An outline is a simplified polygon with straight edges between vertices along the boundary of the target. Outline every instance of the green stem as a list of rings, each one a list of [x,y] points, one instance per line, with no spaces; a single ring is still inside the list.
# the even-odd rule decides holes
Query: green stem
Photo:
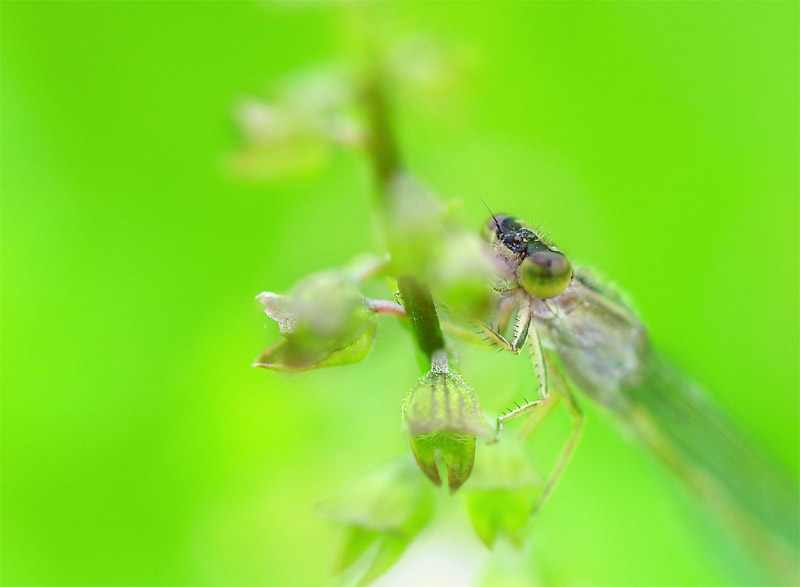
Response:
[[[373,71],[370,81],[365,88],[364,95],[370,129],[369,144],[369,149],[373,171],[379,184],[378,197],[381,208],[385,210],[388,200],[392,197],[391,184],[394,177],[402,171],[402,167],[389,120],[388,105],[385,94],[384,85],[381,81],[381,75],[377,67],[373,67]]]
[[[378,183],[377,191],[379,215],[385,228],[387,210],[393,208],[390,204],[392,198],[401,197],[401,192],[392,188],[393,180],[403,171],[391,126],[388,105],[379,67],[373,67],[371,77],[364,91],[364,100],[370,127],[369,153],[374,175]],[[444,338],[431,294],[428,288],[413,275],[401,274],[398,278],[398,287],[407,313],[417,346],[430,363],[435,351],[445,348]],[[391,242],[389,238],[390,253],[394,259]]]
[[[418,348],[425,354],[430,362],[435,351],[444,349],[445,345],[435,306],[429,290],[412,277],[407,275],[398,277],[398,285],[406,312],[408,316]]]

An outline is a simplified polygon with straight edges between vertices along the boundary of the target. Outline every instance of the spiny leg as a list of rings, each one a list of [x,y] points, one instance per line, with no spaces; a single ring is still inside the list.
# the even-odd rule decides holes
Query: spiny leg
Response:
[[[525,339],[528,340],[532,364],[536,381],[536,389],[537,399],[526,403],[497,418],[496,436],[493,441],[498,441],[502,435],[505,422],[529,413],[547,403],[550,398],[548,387],[548,377],[544,354],[540,338],[535,326],[531,324],[531,314],[530,305],[524,306],[526,323],[520,330],[518,322],[518,335],[524,332]],[[514,341],[511,346],[513,351],[519,352],[521,346],[516,335]],[[519,314],[523,313],[522,307]]]
[[[566,466],[576,447],[583,428],[584,416],[570,390],[561,370],[544,354],[540,338],[535,326],[531,324],[527,334],[533,370],[537,380],[537,399],[499,417],[497,423],[497,431],[494,441],[499,440],[506,421],[528,414],[529,418],[520,430],[522,437],[529,437],[545,419],[561,400],[564,400],[572,422],[572,428],[568,437],[561,449],[540,495],[531,513],[532,518],[542,508],[564,471]],[[552,376],[552,387],[557,393],[550,394],[551,385],[550,376]]]
[[[515,354],[519,353],[527,341],[536,382],[537,399],[526,403],[497,418],[496,434],[492,442],[497,442],[502,435],[505,422],[527,414],[532,416],[519,432],[525,437],[530,436],[561,400],[565,400],[573,425],[571,432],[561,449],[540,496],[532,511],[532,516],[539,511],[549,496],[563,472],[576,446],[582,432],[584,417],[561,372],[553,363],[546,358],[537,329],[532,323],[532,312],[530,304],[524,303],[519,310],[514,337],[510,343],[497,330],[486,324],[480,329],[504,349]],[[551,370],[557,394],[550,395],[550,384],[548,376]],[[536,410],[536,417],[532,414]]]
[[[533,411],[526,417],[517,430],[516,434],[522,438],[527,439],[533,437],[557,406],[561,404],[561,398],[559,394],[555,393],[548,396],[548,400],[542,404],[540,408]]]
[[[525,438],[529,438],[558,404],[563,394],[562,389],[568,390],[567,384],[561,371],[544,352],[538,333],[535,329],[531,334],[531,342],[530,349],[532,366],[537,382],[537,388],[539,399],[548,399],[546,409],[538,410],[535,416],[527,418],[520,428],[518,433]],[[556,389],[558,393],[550,395],[551,389]]]
[[[569,388],[567,383],[560,370],[550,361],[546,361],[552,374],[556,391],[552,398],[557,400],[563,398],[572,421],[572,428],[568,437],[561,449],[556,461],[551,470],[544,487],[531,513],[531,519],[535,516],[547,500],[564,471],[576,447],[582,433],[585,417]],[[525,432],[529,435],[535,430],[531,428]]]
[[[517,316],[514,335],[511,343],[497,330],[493,326],[486,324],[482,324],[479,326],[482,332],[493,342],[497,344],[503,349],[513,353],[518,354],[525,344],[528,337],[529,330],[531,325],[532,311],[529,303],[525,302],[520,307]]]
[[[503,295],[497,303],[497,309],[495,317],[490,324],[495,331],[499,333],[505,332],[515,308],[517,308],[519,304],[518,295]]]
[[[460,325],[448,320],[446,315],[442,316],[441,324],[443,331],[457,337],[465,342],[479,346],[483,346],[486,341],[490,340],[500,346],[505,350],[512,352],[512,343],[508,342],[500,333],[504,331],[513,312],[518,303],[516,297],[512,296],[500,298],[495,316],[491,324],[478,324],[480,331],[469,330]]]

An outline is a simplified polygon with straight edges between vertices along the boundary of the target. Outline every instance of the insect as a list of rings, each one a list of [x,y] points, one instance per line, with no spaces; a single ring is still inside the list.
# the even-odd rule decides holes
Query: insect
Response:
[[[490,341],[508,352],[519,354],[526,346],[529,352],[536,382],[536,397],[500,416],[497,421],[497,441],[506,422],[544,408],[548,411],[561,399],[565,400],[573,426],[535,508],[539,510],[548,497],[576,446],[583,427],[584,416],[566,384],[557,362],[559,358],[570,378],[602,403],[613,403],[619,397],[621,386],[639,377],[638,354],[646,343],[645,330],[634,314],[622,302],[599,292],[580,270],[574,270],[567,256],[518,219],[507,215],[492,215],[483,230],[498,274],[493,286],[499,297],[495,319],[490,324],[480,324],[480,329]],[[509,341],[504,335],[515,314],[513,335]],[[551,395],[551,388],[559,391]]]
[[[795,487],[770,465],[705,397],[696,384],[657,353],[649,344],[645,326],[617,292],[601,284],[584,269],[573,267],[566,255],[512,215],[492,215],[482,230],[497,274],[493,287],[497,293],[496,313],[491,323],[479,325],[487,339],[515,355],[528,348],[536,381],[536,397],[497,418],[497,441],[507,421],[538,411],[548,411],[560,400],[564,400],[574,423],[533,512],[542,507],[574,451],[585,420],[566,380],[613,415],[618,423],[652,450],[675,473],[727,524],[728,529],[778,577],[790,582],[798,571],[798,510]]]

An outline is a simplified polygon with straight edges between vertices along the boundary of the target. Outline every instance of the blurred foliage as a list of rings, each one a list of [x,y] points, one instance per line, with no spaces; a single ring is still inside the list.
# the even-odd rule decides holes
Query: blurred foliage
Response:
[[[490,281],[494,272],[485,252],[485,244],[476,231],[468,231],[456,220],[454,204],[445,204],[410,175],[401,175],[392,182],[385,218],[388,245],[392,255],[392,264],[397,273],[408,273],[427,284],[435,298],[448,309],[472,320],[487,319],[491,304]]]
[[[366,584],[378,576],[395,563],[411,541],[429,521],[433,512],[434,501],[431,489],[408,458],[401,458],[352,481],[319,504],[318,512],[348,528],[334,567],[334,573],[343,574],[342,578],[360,584]],[[366,568],[361,569],[354,563],[366,557]]]
[[[365,358],[372,348],[377,328],[377,317],[367,308],[367,301],[360,292],[357,280],[343,271],[329,270],[306,277],[297,284],[289,296],[283,296],[269,292],[263,292],[256,297],[265,305],[265,313],[278,323],[283,338],[268,348],[254,361],[253,366],[262,367],[280,371],[299,371],[307,369],[356,363]]]
[[[2,453],[2,582],[6,584],[320,584],[328,580],[337,529],[314,512],[312,505],[355,475],[408,450],[396,409],[418,371],[405,331],[385,320],[376,350],[358,367],[286,376],[249,368],[252,353],[280,335],[276,325],[256,325],[260,307],[249,296],[266,288],[285,292],[301,276],[336,265],[367,249],[383,251],[371,229],[369,174],[358,157],[321,147],[307,125],[299,136],[312,147],[293,175],[265,185],[233,178],[237,106],[270,90],[290,72],[362,54],[351,4],[3,2],[0,6],[2,89]],[[477,231],[487,216],[481,197],[495,210],[543,223],[570,256],[612,278],[635,302],[657,344],[700,380],[764,448],[797,476],[800,446],[798,203],[798,14],[793,3],[482,3],[378,3],[367,12],[377,37],[399,38],[418,33],[467,46],[468,84],[460,74],[422,100],[412,91],[395,95],[402,149],[411,169],[439,193],[463,200],[463,216]],[[706,554],[713,532],[666,475],[587,404],[588,424],[579,451],[537,523],[533,548],[506,572],[555,584],[705,584],[729,581],[737,569]],[[529,367],[513,357],[463,348],[461,369],[487,409],[505,409],[529,381]]]
[[[485,446],[468,483],[465,487],[468,511],[474,527],[480,538],[487,546],[493,547],[499,535],[503,536],[517,547],[521,547],[527,535],[526,529],[530,529],[530,516],[544,485],[544,481],[534,467],[530,450],[520,437],[508,434],[501,442]]]
[[[266,100],[253,97],[243,98],[235,110],[234,118],[239,128],[244,146],[236,151],[229,160],[230,170],[238,175],[266,181],[285,175],[298,175],[317,169],[330,160],[331,147],[338,145],[355,146],[364,143],[363,130],[352,111],[357,97],[357,82],[341,68],[331,67],[302,73],[282,82],[275,93],[269,95]]]

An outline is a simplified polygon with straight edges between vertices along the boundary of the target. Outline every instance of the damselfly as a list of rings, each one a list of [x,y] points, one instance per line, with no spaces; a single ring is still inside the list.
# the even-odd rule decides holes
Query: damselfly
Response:
[[[704,396],[696,384],[652,350],[643,324],[619,294],[599,282],[583,269],[573,268],[567,257],[530,227],[508,215],[491,216],[484,229],[497,275],[494,285],[497,295],[496,315],[490,323],[479,326],[489,340],[515,355],[525,347],[529,350],[536,383],[536,397],[497,418],[498,439],[506,422],[533,412],[549,410],[556,401],[565,400],[574,426],[546,483],[536,509],[546,500],[575,447],[583,425],[583,415],[565,379],[589,398],[607,408],[622,426],[645,444],[718,514],[727,526],[774,575],[791,584],[798,579],[798,490],[769,464]]]

